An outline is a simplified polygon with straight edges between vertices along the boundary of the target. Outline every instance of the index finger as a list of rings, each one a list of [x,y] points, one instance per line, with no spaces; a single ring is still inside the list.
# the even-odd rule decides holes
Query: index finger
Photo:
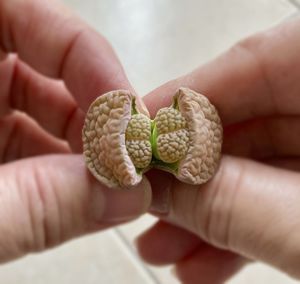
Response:
[[[151,115],[155,114],[159,108],[170,105],[173,96],[179,87],[188,87],[207,96],[212,103],[216,106],[225,125],[238,122],[260,116],[266,116],[276,114],[285,114],[290,115],[299,114],[300,110],[300,100],[299,96],[300,86],[299,76],[300,70],[300,59],[298,55],[300,47],[300,18],[297,18],[276,27],[270,30],[253,36],[236,44],[234,47],[211,62],[182,77],[172,81],[155,90],[145,97],[145,102],[150,111]]]
[[[83,22],[76,17],[62,5],[56,1],[25,0],[10,0],[8,1],[0,1],[0,47],[7,52],[16,52],[20,58],[40,72],[48,76],[63,79],[68,88],[75,97],[82,109],[86,110],[92,101],[100,94],[113,89],[131,89],[123,69],[120,63],[108,42],[100,35]]]

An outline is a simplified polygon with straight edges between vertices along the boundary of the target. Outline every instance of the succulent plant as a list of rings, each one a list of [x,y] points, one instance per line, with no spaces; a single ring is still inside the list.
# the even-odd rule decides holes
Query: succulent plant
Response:
[[[152,168],[158,168],[170,172],[183,182],[191,184],[202,184],[209,180],[216,171],[221,154],[222,136],[222,125],[216,109],[205,96],[186,88],[180,88],[174,96],[172,106],[160,109],[153,121],[149,117],[148,111],[142,105],[137,97],[128,91],[120,90],[109,92],[97,98],[91,105],[87,113],[83,130],[83,143],[85,160],[89,169],[98,180],[110,187],[129,187],[135,185],[141,181],[143,173]]]

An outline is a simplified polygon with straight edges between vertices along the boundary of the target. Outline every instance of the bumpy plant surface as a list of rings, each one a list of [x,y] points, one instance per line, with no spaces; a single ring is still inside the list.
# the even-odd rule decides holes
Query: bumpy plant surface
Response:
[[[160,109],[152,121],[149,117],[148,112],[142,107],[138,98],[128,91],[120,90],[109,92],[97,98],[91,105],[86,116],[83,132],[84,155],[88,168],[99,181],[110,187],[130,187],[140,182],[144,173],[152,168],[158,168],[172,173],[181,181],[192,184],[201,184],[209,180],[216,171],[221,154],[222,136],[222,125],[216,109],[205,96],[186,88],[180,88],[174,96],[172,106]]]

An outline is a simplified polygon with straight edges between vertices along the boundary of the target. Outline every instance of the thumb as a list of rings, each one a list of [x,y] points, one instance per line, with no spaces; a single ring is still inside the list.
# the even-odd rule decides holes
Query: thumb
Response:
[[[250,258],[264,261],[296,277],[300,277],[299,265],[300,255],[300,205],[300,192],[299,188],[300,180],[300,174],[275,168],[243,159],[225,156],[222,160],[219,171],[211,181],[200,188],[174,181],[172,192],[169,216],[167,218],[181,226],[191,230],[210,243],[218,247],[227,249]]]
[[[129,190],[112,190],[106,188],[89,175],[85,167],[82,157],[74,155],[52,155],[39,158],[33,158],[8,164],[0,167],[0,262],[8,261],[30,252],[40,251],[59,244],[74,237],[93,231],[110,227],[135,218],[147,211],[151,200],[151,187],[145,178],[138,186]]]

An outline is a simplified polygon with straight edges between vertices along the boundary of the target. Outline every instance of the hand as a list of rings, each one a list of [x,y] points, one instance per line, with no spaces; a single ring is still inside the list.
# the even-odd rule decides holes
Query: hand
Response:
[[[100,229],[106,228],[134,218],[146,211],[151,199],[150,186],[145,179],[137,188],[125,192],[108,190],[93,179],[86,169],[81,155],[72,154],[81,152],[81,130],[85,113],[90,103],[100,94],[112,89],[131,88],[120,64],[107,41],[57,2],[37,0],[1,0],[0,5],[0,101],[0,162],[4,165],[0,165],[0,263],[30,252],[39,251],[58,244],[73,237]]]
[[[160,221],[138,239],[138,248],[141,255],[146,261],[155,264],[175,264],[178,277],[185,283],[222,283],[242,267],[247,259],[263,261],[280,269],[292,276],[300,278],[299,262],[300,258],[300,157],[300,55],[300,19],[298,18],[266,32],[258,34],[240,42],[215,60],[187,75],[170,82],[154,91],[144,99],[153,116],[159,108],[169,105],[173,94],[178,87],[185,86],[206,95],[219,111],[224,127],[224,154],[218,171],[214,178],[206,184],[198,187],[184,184],[163,173],[154,172],[149,175],[154,190],[159,193],[159,198],[155,197],[156,210],[165,211],[167,203],[170,209],[162,216]]]

